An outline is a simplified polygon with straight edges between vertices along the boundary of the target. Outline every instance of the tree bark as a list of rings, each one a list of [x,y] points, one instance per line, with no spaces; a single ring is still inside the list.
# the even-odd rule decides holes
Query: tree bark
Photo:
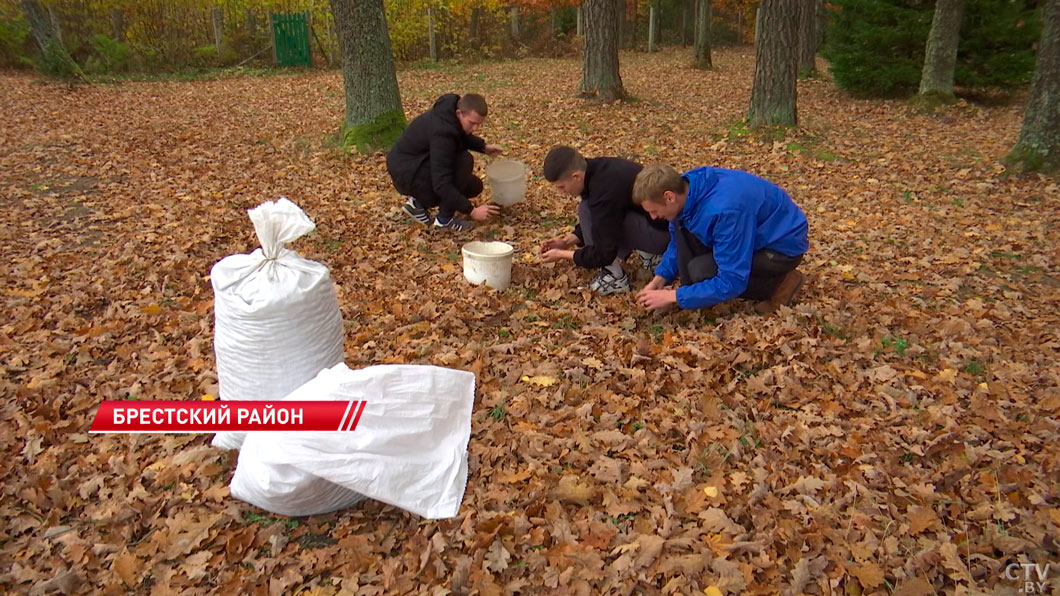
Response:
[[[710,29],[712,18],[712,8],[710,0],[697,0],[697,16],[695,24],[694,59],[695,68],[708,69],[712,68]]]
[[[20,3],[40,48],[42,52],[47,52],[52,42],[61,43],[56,29],[53,25],[53,21],[50,15],[40,4],[37,0],[21,0]]]
[[[584,34],[584,14],[583,7],[579,5],[576,11],[576,35],[581,38]]]
[[[383,0],[330,0],[338,35],[342,59],[346,106],[343,130],[343,146],[365,152],[388,148],[403,131],[406,121],[401,104],[390,40],[386,23]]]
[[[512,6],[510,10],[511,20],[511,36],[513,40],[518,41],[521,35],[520,31],[519,10],[519,6]]]
[[[1003,161],[1016,171],[1034,171],[1054,175],[1060,173],[1060,110],[1057,106],[1060,95],[1060,0],[1047,0],[1042,10],[1042,21],[1043,25],[1030,97],[1017,143]]]
[[[816,62],[816,55],[819,48],[821,23],[819,10],[820,0],[799,0],[804,2],[800,16],[800,21],[798,49],[799,53],[798,62],[798,76],[809,77],[817,75]]]
[[[619,71],[619,22],[622,17],[621,12],[622,0],[585,0],[583,5],[585,22],[586,37],[584,53],[583,72],[580,91],[583,96],[594,96],[603,101],[621,100],[626,97]]]
[[[799,15],[802,3],[788,0],[763,0],[757,17],[755,37],[756,64],[748,120],[752,127],[769,126],[797,126],[796,94],[797,64],[797,53],[790,50],[797,47]]]
[[[933,95],[937,101],[950,102],[954,101],[954,77],[963,7],[963,0],[937,0],[931,28],[926,47],[925,58],[919,90],[920,96]]]

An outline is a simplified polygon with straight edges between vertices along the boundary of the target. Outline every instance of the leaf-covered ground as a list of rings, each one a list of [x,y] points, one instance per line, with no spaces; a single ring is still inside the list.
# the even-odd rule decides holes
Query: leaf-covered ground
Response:
[[[591,273],[535,263],[536,245],[572,224],[575,204],[534,176],[526,200],[473,235],[511,242],[518,250],[511,288],[502,294],[470,287],[461,277],[460,239],[413,226],[401,215],[380,155],[347,157],[326,142],[342,118],[344,102],[339,72],[68,88],[20,75],[0,76],[0,176],[2,275],[0,446],[0,590],[7,593],[150,594],[695,594],[712,587],[729,594],[1014,594],[1020,584],[1003,576],[1009,563],[1054,563],[1060,562],[1060,194],[1055,180],[1005,177],[997,161],[1018,134],[1023,105],[957,105],[935,116],[914,115],[900,102],[853,100],[822,79],[799,82],[799,131],[752,135],[739,124],[748,103],[754,56],[743,48],[716,53],[716,71],[694,71],[687,52],[623,56],[623,80],[638,102],[604,106],[576,99],[580,62],[536,60],[400,72],[405,111],[415,116],[444,91],[483,92],[492,107],[483,135],[537,170],[550,145],[570,142],[588,155],[619,155],[686,168],[707,164],[749,170],[785,186],[810,217],[812,248],[802,266],[809,277],[797,306],[763,318],[742,302],[695,313],[651,314],[637,309],[630,295],[597,299],[582,289]],[[330,268],[340,291],[349,366],[427,362],[479,373],[467,492],[459,519],[430,523],[378,502],[307,520],[279,518],[226,496],[236,457],[213,449],[203,435],[88,435],[88,425],[101,399],[197,399],[216,392],[209,269],[221,257],[257,247],[246,209],[283,195],[301,205],[319,227],[294,247]]]

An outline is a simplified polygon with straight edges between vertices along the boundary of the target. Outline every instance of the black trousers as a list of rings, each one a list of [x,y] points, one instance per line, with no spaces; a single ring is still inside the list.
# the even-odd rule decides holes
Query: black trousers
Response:
[[[409,188],[397,188],[398,191],[413,197],[425,208],[439,208],[438,216],[444,220],[452,217],[455,212],[461,209],[462,205],[445,200],[435,192],[428,159],[418,170]],[[469,199],[479,196],[484,189],[482,180],[473,174],[474,159],[468,150],[455,154],[453,178],[453,184],[464,197]]]
[[[751,300],[768,300],[787,273],[795,269],[802,260],[802,255],[793,257],[768,249],[762,249],[753,254],[747,289],[738,297]],[[675,226],[678,253],[679,277],[682,285],[688,285],[712,278],[717,275],[718,267],[713,255],[713,250],[702,243],[677,220]]]

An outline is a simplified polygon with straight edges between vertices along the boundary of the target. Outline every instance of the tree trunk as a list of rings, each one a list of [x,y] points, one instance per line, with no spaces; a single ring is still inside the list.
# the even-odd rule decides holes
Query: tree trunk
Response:
[[[743,11],[739,10],[737,13],[737,44],[743,44]]]
[[[584,14],[583,7],[579,5],[576,11],[576,35],[581,38],[584,34]]]
[[[519,6],[512,6],[510,10],[511,20],[511,36],[513,40],[518,41],[520,38]]]
[[[1060,173],[1060,110],[1057,106],[1057,100],[1060,96],[1060,0],[1047,0],[1042,9],[1042,32],[1038,50],[1036,66],[1029,101],[1017,143],[1003,161],[1017,172],[1035,171],[1055,175]]]
[[[434,20],[433,7],[428,7],[428,30],[429,52],[429,58],[431,62],[438,62],[437,40],[435,24]],[[475,17],[478,16],[473,12],[472,26],[473,31],[477,24]],[[477,40],[476,36],[472,35],[472,48],[477,46]]]
[[[344,147],[366,152],[388,148],[403,131],[406,122],[401,103],[397,82],[391,44],[386,23],[383,0],[330,0],[339,40],[339,46],[342,59],[346,106],[344,125],[342,129]]]
[[[219,58],[222,54],[223,50],[223,17],[221,8],[218,6],[214,6],[211,11],[211,17],[216,51]]]
[[[21,0],[21,5],[40,48],[42,52],[46,52],[53,42],[61,44],[56,29],[53,25],[53,21],[50,15],[40,4],[37,0]]]
[[[789,50],[797,47],[799,15],[802,3],[788,0],[763,0],[758,12],[755,35],[756,62],[748,121],[752,127],[769,126],[797,126],[796,94],[797,64],[797,53]]]
[[[481,11],[481,7],[474,7],[471,12],[470,23],[470,36],[471,46],[473,50],[478,50],[481,45],[480,33]]]
[[[126,42],[126,37],[125,24],[123,11],[117,8],[111,9],[111,15],[112,35],[113,39],[119,42]]]
[[[954,77],[963,7],[963,0],[937,0],[930,32],[926,47],[925,58],[919,90],[919,94],[923,99],[930,95],[934,97],[931,102],[954,102]]]
[[[559,34],[559,19],[558,10],[555,6],[550,9],[550,30],[552,38],[556,38]]]
[[[817,75],[816,62],[816,55],[819,48],[820,35],[819,33],[821,25],[817,8],[820,0],[801,0],[804,2],[800,16],[799,40],[798,50],[799,54],[798,61],[798,72],[800,77],[811,77]]]
[[[695,24],[694,59],[694,67],[702,69],[708,69],[712,68],[710,28],[712,17],[712,11],[711,0],[697,0],[697,16]]]
[[[583,5],[584,11],[586,35],[583,66],[583,75],[580,87],[580,91],[583,96],[594,96],[603,101],[621,100],[626,97],[619,71],[619,24],[621,17],[622,0],[585,0]]]
[[[58,27],[58,19],[54,12],[44,9],[37,0],[20,0],[20,4],[30,25],[42,53],[42,58],[37,66],[40,71],[51,76],[62,78],[85,77],[83,72],[64,47]]]

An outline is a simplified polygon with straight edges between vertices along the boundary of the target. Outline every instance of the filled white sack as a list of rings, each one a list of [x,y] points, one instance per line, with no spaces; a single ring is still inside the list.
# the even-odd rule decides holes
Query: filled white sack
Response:
[[[216,263],[211,270],[211,282],[214,290],[215,329],[214,346],[219,383],[219,397],[223,400],[279,400],[315,376],[323,369],[343,361],[343,323],[333,283],[325,265],[302,258],[284,245],[314,230],[315,225],[298,206],[284,197],[275,202],[268,202],[248,211],[262,247],[249,254],[231,255]],[[245,433],[217,433],[212,444],[224,449],[239,449]]]
[[[456,517],[467,483],[467,448],[470,437],[475,377],[473,373],[432,366],[402,365],[378,365],[354,371],[342,364],[330,368],[286,397],[284,401],[367,401],[360,419],[353,432],[248,432],[230,487],[231,495],[268,511],[289,516],[315,515],[347,507],[366,497],[381,501],[430,519]]]

